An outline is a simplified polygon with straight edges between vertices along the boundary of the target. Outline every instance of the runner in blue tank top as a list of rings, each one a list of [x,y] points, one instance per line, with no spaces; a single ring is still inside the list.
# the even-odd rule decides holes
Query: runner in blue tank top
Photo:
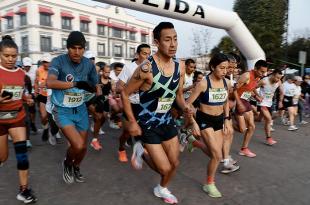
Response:
[[[68,53],[54,58],[50,65],[47,83],[48,88],[52,88],[52,93],[51,100],[53,104],[53,109],[52,114],[57,124],[70,143],[63,165],[63,178],[66,183],[80,182],[84,182],[84,178],[80,172],[80,164],[86,154],[87,142],[87,132],[89,125],[87,109],[85,103],[85,92],[95,92],[95,86],[98,80],[95,67],[88,58],[83,57],[86,41],[83,34],[77,31],[72,31],[67,40],[67,45]]]
[[[184,112],[189,113],[183,97],[184,65],[181,65],[173,60],[178,45],[176,32],[173,25],[168,22],[162,22],[156,26],[153,32],[155,44],[157,45],[158,49],[157,53],[150,57],[147,65],[142,64],[138,67],[130,80],[125,86],[122,95],[125,113],[131,126],[127,129],[132,136],[142,136],[141,139],[144,144],[148,154],[144,154],[143,148],[140,142],[136,143],[134,147],[134,154],[132,160],[141,162],[142,156],[151,168],[161,175],[161,181],[154,189],[154,195],[161,198],[167,203],[174,204],[178,202],[176,197],[167,189],[168,185],[175,173],[179,162],[179,144],[177,136],[177,130],[170,113],[171,105],[175,99]],[[136,91],[139,91],[140,102],[137,111],[137,118],[134,117],[128,96]]]

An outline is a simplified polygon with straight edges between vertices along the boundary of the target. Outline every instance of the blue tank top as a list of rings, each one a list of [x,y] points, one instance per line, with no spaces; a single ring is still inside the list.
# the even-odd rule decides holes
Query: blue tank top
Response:
[[[155,127],[164,124],[173,124],[174,122],[171,115],[170,110],[173,103],[176,97],[176,93],[179,86],[180,72],[179,65],[180,64],[174,61],[175,67],[174,73],[168,77],[162,74],[152,56],[148,59],[150,60],[152,66],[153,82],[151,88],[146,91],[139,91],[140,104],[138,104],[138,119],[139,123],[148,128]]]
[[[228,95],[227,88],[227,84],[225,79],[223,79],[224,88],[212,88],[211,82],[209,76],[210,75],[206,76],[207,84],[208,87],[207,88],[205,92],[201,95],[200,99],[200,103],[201,103],[212,106],[217,106],[222,105],[226,102]]]

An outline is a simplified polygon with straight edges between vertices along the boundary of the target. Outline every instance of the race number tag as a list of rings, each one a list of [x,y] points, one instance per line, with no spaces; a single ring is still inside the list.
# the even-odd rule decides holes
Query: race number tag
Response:
[[[272,101],[273,95],[272,93],[265,93],[264,96],[264,100],[268,101]]]
[[[168,98],[159,98],[157,108],[155,112],[158,113],[165,113],[169,111],[170,110],[173,103],[174,99]]]
[[[5,86],[3,90],[5,90],[5,91],[13,93],[12,101],[13,100],[18,100],[22,99],[23,92],[24,90],[22,86]]]
[[[226,101],[227,97],[227,92],[225,88],[212,88],[210,89],[209,90],[209,102],[212,103],[221,103]]]
[[[298,104],[299,98],[297,97],[293,97],[292,101],[293,103],[293,105],[297,105]]]
[[[243,93],[240,98],[248,101],[249,100],[251,96],[251,92],[243,92]]]
[[[65,92],[64,97],[63,104],[67,107],[76,107],[82,105],[84,101],[84,95],[85,94],[81,93]]]

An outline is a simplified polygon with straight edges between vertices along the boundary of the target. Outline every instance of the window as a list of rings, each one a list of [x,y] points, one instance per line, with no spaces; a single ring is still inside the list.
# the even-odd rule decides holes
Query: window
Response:
[[[27,15],[25,14],[21,14],[19,15],[20,17],[20,26],[28,25],[27,24]]]
[[[66,38],[62,38],[62,41],[61,48],[65,50],[67,47],[66,48],[67,44],[67,39]]]
[[[87,42],[86,40],[85,49],[86,50],[90,50],[90,46],[88,45],[90,45],[88,40]]]
[[[22,46],[21,50],[23,53],[28,52],[28,36],[23,36],[21,39],[21,46]]]
[[[14,28],[13,17],[8,17],[7,20],[7,29],[13,29]]]
[[[101,25],[98,25],[97,30],[98,28],[98,33],[96,34],[101,35],[105,35],[105,26]]]
[[[40,37],[41,51],[46,52],[50,52],[52,50],[52,46],[51,37],[46,36],[42,36]]]
[[[40,25],[47,26],[51,26],[51,15],[43,13],[40,13]]]
[[[120,45],[114,45],[113,52],[114,56],[117,57],[122,57],[123,56],[122,53],[122,46]]]
[[[98,55],[99,56],[105,56],[105,44],[103,43],[98,43],[97,47]]]
[[[85,21],[80,21],[80,31],[83,32],[89,32],[89,23]]]
[[[129,35],[129,39],[135,41],[136,39],[136,33],[134,32],[130,32]]]
[[[129,58],[134,58],[135,56],[135,48],[131,48],[133,47],[129,48]]]
[[[72,30],[70,29],[72,29],[71,22],[71,18],[63,17],[62,18],[62,29]]]
[[[147,43],[147,35],[143,34],[141,34],[141,42],[146,43]]]
[[[113,37],[122,38],[122,30],[114,28],[112,30],[112,35]]]

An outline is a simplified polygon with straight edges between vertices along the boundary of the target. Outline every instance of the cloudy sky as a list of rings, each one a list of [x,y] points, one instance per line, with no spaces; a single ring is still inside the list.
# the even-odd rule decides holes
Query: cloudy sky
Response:
[[[188,31],[195,31],[200,30],[203,26],[194,24],[157,16],[136,11],[128,10],[128,13],[135,16],[140,19],[156,24],[161,21],[169,21],[173,22],[179,35],[178,36],[180,42],[177,57],[186,57],[191,55],[192,45],[192,38],[193,40],[192,32]],[[310,38],[310,14],[309,10],[310,6],[310,0],[290,0],[289,25],[289,37],[290,41],[299,35],[303,35],[307,32]],[[208,48],[211,49],[218,44],[220,40],[227,33],[223,30],[209,27],[205,27],[209,32],[209,36]],[[225,10],[232,11],[234,0],[192,0]],[[89,0],[74,0],[83,3],[95,5],[104,5],[101,3]]]

